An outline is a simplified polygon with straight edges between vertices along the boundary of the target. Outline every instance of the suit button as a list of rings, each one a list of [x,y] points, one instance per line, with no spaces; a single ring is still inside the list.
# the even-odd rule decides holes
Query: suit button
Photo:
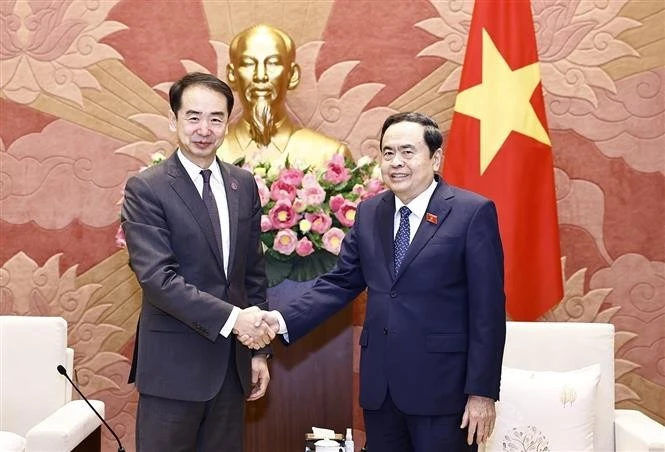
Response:
[[[397,291],[394,290],[390,292],[391,299],[392,298],[396,298],[397,296]]]
[[[388,330],[389,329],[385,328],[383,330],[384,335],[387,335],[388,334]]]

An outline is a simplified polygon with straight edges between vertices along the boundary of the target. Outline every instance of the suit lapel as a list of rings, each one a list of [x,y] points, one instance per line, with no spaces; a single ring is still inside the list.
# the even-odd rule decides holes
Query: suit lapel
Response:
[[[393,236],[395,208],[395,197],[393,193],[388,191],[378,204],[377,211],[377,219],[376,226],[378,235],[384,255],[383,261],[386,262],[387,268],[392,280],[395,274],[394,268],[393,249],[394,234]]]
[[[223,274],[223,263],[210,217],[201,197],[196,188],[193,182],[182,165],[177,156],[177,151],[166,161],[168,175],[172,178],[170,182],[172,188],[181,199],[186,207],[188,208],[204,234],[208,243],[216,258],[218,264]]]
[[[454,196],[451,189],[445,182],[439,181],[431,198],[424,218],[422,219],[415,236],[408,249],[400,268],[406,269],[443,224],[452,207],[451,200]],[[395,279],[395,283],[404,272],[403,269]],[[433,215],[428,220],[428,214]]]
[[[222,163],[219,159],[217,159],[220,167],[224,183],[227,201],[229,224],[229,250],[227,276],[231,274],[232,267],[236,251],[235,243],[237,243],[239,210],[239,201],[240,193],[238,181],[231,175],[226,163]]]

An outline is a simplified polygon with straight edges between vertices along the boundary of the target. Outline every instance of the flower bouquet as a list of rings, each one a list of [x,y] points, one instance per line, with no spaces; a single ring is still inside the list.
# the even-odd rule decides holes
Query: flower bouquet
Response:
[[[271,165],[268,161],[252,166],[239,164],[253,173],[258,186],[262,209],[261,228],[266,261],[266,270],[269,286],[277,285],[285,279],[297,281],[306,281],[330,270],[335,264],[343,238],[354,223],[357,205],[361,201],[372,197],[384,190],[377,164],[370,157],[361,157],[357,163],[337,153],[322,169],[309,168],[301,169],[291,166],[288,161],[284,166]]]

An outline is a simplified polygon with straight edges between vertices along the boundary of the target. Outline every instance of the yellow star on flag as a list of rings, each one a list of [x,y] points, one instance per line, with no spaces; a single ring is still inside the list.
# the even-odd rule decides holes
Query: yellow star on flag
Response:
[[[498,152],[511,132],[515,131],[547,145],[551,145],[548,134],[530,102],[531,97],[540,80],[539,66],[537,62],[515,70],[511,69],[497,48],[486,29],[482,29],[482,83],[458,93],[456,98],[455,111],[480,120],[480,172],[483,174]]]

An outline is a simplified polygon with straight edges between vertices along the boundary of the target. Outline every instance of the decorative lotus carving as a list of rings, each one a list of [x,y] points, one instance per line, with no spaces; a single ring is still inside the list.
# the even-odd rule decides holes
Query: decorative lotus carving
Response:
[[[105,36],[126,28],[123,24],[105,20],[109,10],[120,0],[107,0],[100,2],[77,0],[42,2],[23,0],[12,2],[0,2],[0,22],[2,31],[0,41],[0,91],[2,95],[18,103],[27,104],[32,102],[43,92],[83,105],[81,88],[101,89],[99,83],[86,68],[98,62],[109,59],[122,59],[119,53],[109,46],[98,42]]]

